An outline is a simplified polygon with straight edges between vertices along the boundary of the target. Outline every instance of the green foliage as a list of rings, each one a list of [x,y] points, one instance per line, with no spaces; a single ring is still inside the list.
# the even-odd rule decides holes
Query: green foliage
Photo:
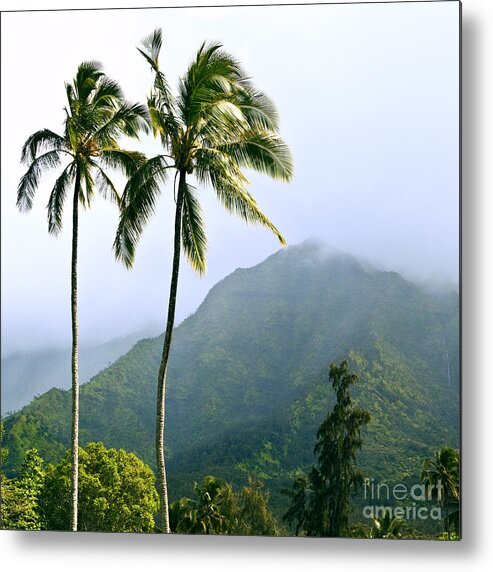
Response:
[[[441,534],[440,534],[438,538],[438,540],[454,541],[458,541],[461,540],[461,539],[458,533],[454,532],[445,532]]]
[[[458,503],[460,499],[459,486],[459,475],[460,463],[458,450],[451,447],[446,446],[435,452],[434,458],[425,460],[423,465],[422,480],[425,484],[431,484],[435,485],[440,482],[443,487],[443,497],[446,502],[454,501]],[[439,492],[435,486],[433,493],[438,496]]]
[[[410,527],[407,521],[393,517],[388,510],[384,514],[378,517],[373,517],[371,526],[359,522],[351,526],[349,531],[348,536],[353,538],[380,539],[402,539],[435,538],[428,536],[424,536]]]
[[[27,451],[20,470],[20,476],[15,479],[8,479],[1,475],[1,528],[16,530],[40,530],[42,526],[42,521],[39,509],[39,499],[44,483],[45,476],[43,462],[36,449],[32,449]]]
[[[255,479],[264,480],[279,476],[280,462],[276,455],[273,444],[269,441],[265,441],[263,444],[261,449],[249,460],[242,463],[238,463],[237,468],[247,475],[253,476]]]
[[[304,532],[310,536],[327,536],[338,537],[348,532],[350,508],[350,493],[357,490],[363,480],[363,473],[356,468],[356,454],[362,447],[361,428],[370,422],[370,413],[353,405],[349,387],[357,381],[357,375],[349,373],[348,363],[344,360],[339,366],[331,364],[329,374],[336,401],[332,411],[327,414],[317,433],[317,441],[314,451],[318,456],[318,465],[312,467],[307,478],[303,476],[295,478],[292,490],[284,491],[291,500],[291,505],[284,517],[290,526],[295,525],[297,535]]]
[[[269,497],[268,493],[264,491],[264,486],[262,482],[250,477],[247,486],[244,487],[238,498],[239,513],[237,527],[233,534],[246,535],[280,536],[284,532],[269,508]]]
[[[171,505],[171,525],[173,530],[182,533],[221,534],[231,534],[235,527],[235,500],[233,491],[230,485],[212,476],[205,476],[201,485],[195,482],[194,489],[195,499],[183,498],[176,501]]]
[[[172,531],[180,533],[216,534],[249,535],[263,535],[276,536],[281,534],[281,529],[268,507],[268,494],[262,491],[263,484],[250,478],[249,483],[240,493],[235,493],[231,485],[213,476],[205,476],[201,485],[195,483],[194,488],[195,499],[184,497],[172,503],[170,513]]]
[[[6,462],[8,455],[8,449],[2,445],[4,445],[4,429],[3,424],[4,423],[0,422],[0,474],[3,473],[3,467],[5,462]]]
[[[283,518],[290,526],[294,528],[296,536],[301,536],[305,535],[307,530],[315,528],[311,521],[316,509],[315,501],[319,499],[316,498],[317,489],[309,490],[309,480],[307,476],[303,474],[296,477],[293,483],[292,489],[285,489],[282,491],[290,500],[290,505]]]
[[[402,537],[402,529],[406,527],[406,522],[402,519],[392,517],[390,512],[388,510],[383,516],[377,517],[373,517],[373,523],[371,531],[371,538],[383,538],[396,539]]]
[[[434,485],[432,490],[433,498],[442,505],[446,513],[444,517],[445,534],[450,535],[451,533],[460,534],[460,458],[458,449],[447,446],[436,451],[434,457],[425,459],[421,479],[426,485]]]
[[[328,503],[328,526],[327,531],[330,536],[339,536],[347,530],[349,513],[349,495],[352,490],[356,490],[362,484],[363,476],[362,472],[356,469],[356,453],[362,448],[361,428],[370,422],[370,415],[368,411],[354,406],[349,390],[350,385],[354,384],[359,377],[355,374],[350,374],[348,364],[345,360],[340,366],[331,365],[329,374],[336,397],[336,401],[332,413],[328,414],[317,434],[317,442],[314,452],[318,454],[319,474],[325,485]]]
[[[100,443],[90,443],[83,449],[79,448],[79,530],[87,531],[136,532],[152,532],[154,528],[154,515],[158,507],[157,493],[154,486],[155,477],[151,469],[134,455],[121,450],[107,449]],[[71,456],[69,452],[59,464],[49,466],[45,478],[45,483],[39,499],[39,506],[46,529],[65,530],[69,528],[70,522],[69,510],[70,494]]]

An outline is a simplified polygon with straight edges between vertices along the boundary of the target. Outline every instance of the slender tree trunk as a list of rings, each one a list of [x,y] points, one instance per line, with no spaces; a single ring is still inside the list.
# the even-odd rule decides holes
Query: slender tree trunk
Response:
[[[160,499],[160,508],[163,533],[170,533],[168,499],[165,460],[165,400],[167,371],[174,324],[181,248],[181,234],[184,187],[186,180],[186,171],[180,171],[178,190],[176,202],[176,207],[174,233],[174,250],[166,330],[164,339],[162,355],[158,378],[156,426],[156,450],[158,473],[158,491]]]
[[[78,235],[78,209],[80,186],[80,170],[77,168],[73,201],[72,255],[71,272],[71,308],[72,330],[72,431],[71,435],[72,457],[72,491],[70,512],[71,520],[71,531],[77,531],[78,504],[78,476],[79,472],[78,459],[79,404],[78,361],[78,333],[77,310],[77,257]]]

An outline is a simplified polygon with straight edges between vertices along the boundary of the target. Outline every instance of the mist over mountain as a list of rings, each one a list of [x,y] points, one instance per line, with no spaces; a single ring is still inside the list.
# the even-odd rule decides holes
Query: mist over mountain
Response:
[[[312,463],[316,429],[333,402],[327,365],[347,358],[360,379],[354,390],[356,401],[371,412],[372,419],[365,432],[360,464],[370,475],[387,481],[418,478],[424,458],[444,444],[459,445],[459,300],[456,292],[433,294],[393,273],[380,271],[345,254],[329,251],[314,241],[281,250],[253,268],[238,269],[212,288],[197,311],[175,329],[170,366],[167,405],[167,438],[171,498],[190,493],[193,482],[210,473],[237,483],[250,474],[263,479],[273,494],[273,502],[282,505],[279,491],[298,470]],[[99,440],[110,446],[134,452],[154,467],[154,430],[156,378],[163,341],[161,337],[143,340],[81,388],[80,444]],[[14,474],[24,450],[35,445],[47,461],[58,460],[70,443],[70,392],[52,389],[5,421],[5,444],[10,451],[6,469]]]
[[[0,391],[2,416],[9,412],[13,412],[28,404],[34,397],[43,393],[52,388],[67,389],[71,388],[71,347],[61,348],[52,348],[27,351],[17,351],[1,358],[1,382]],[[82,344],[79,349],[79,379],[81,384],[86,383],[93,376],[124,354],[138,341],[143,338],[157,333],[157,328],[150,325],[131,334],[119,337],[97,345]]]

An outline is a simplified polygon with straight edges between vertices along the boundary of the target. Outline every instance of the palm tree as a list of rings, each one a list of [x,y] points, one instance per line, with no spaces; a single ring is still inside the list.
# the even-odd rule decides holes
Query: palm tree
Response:
[[[450,537],[450,529],[453,528],[458,532],[459,526],[459,516],[460,496],[459,481],[460,465],[459,450],[446,446],[437,451],[432,459],[429,458],[424,461],[421,479],[424,484],[434,486],[433,491],[435,497],[440,503],[447,513],[444,520],[446,534]]]
[[[141,129],[147,130],[148,114],[144,105],[127,103],[118,84],[106,76],[98,62],[84,62],[79,66],[73,82],[65,85],[68,105],[65,109],[64,131],[62,136],[47,129],[37,131],[26,140],[22,150],[21,161],[29,166],[19,183],[17,193],[17,206],[21,212],[29,211],[42,174],[49,169],[65,165],[52,190],[47,204],[48,216],[48,232],[56,236],[62,229],[62,217],[64,202],[73,183],[71,286],[72,348],[72,432],[71,436],[72,466],[71,530],[77,530],[78,448],[78,423],[79,413],[77,290],[78,211],[79,204],[88,208],[96,186],[104,197],[120,203],[119,196],[111,180],[104,169],[108,167],[122,170],[126,176],[130,176],[144,159],[142,154],[121,149],[116,141],[122,135],[137,138]]]
[[[213,476],[205,476],[201,487],[198,483],[194,484],[195,499],[182,498],[174,502],[171,506],[171,512],[173,516],[175,531],[183,533],[214,534],[228,534],[234,531],[237,524],[238,517],[235,513],[237,509],[235,502],[235,497],[231,485]]]
[[[186,179],[193,174],[197,183],[211,188],[228,211],[238,214],[248,223],[258,223],[271,230],[283,245],[285,240],[270,220],[264,215],[247,189],[248,182],[241,168],[246,167],[283,181],[290,181],[293,170],[290,151],[279,135],[278,117],[274,104],[250,83],[238,62],[217,43],[203,44],[180,82],[177,96],[171,92],[166,78],[159,67],[159,56],[162,44],[162,32],[157,30],[144,40],[139,50],[153,70],[155,78],[148,104],[154,135],[160,137],[164,153],[148,160],[128,182],[122,198],[124,207],[114,244],[116,256],[130,268],[134,260],[135,248],[144,227],[152,215],[161,184],[167,181],[170,171],[174,171],[175,220],[172,271],[166,329],[158,378],[157,403],[156,445],[163,532],[170,532],[164,450],[165,393],[167,371],[174,323],[181,247],[194,269],[200,274],[205,273],[207,241],[202,214],[195,187]]]

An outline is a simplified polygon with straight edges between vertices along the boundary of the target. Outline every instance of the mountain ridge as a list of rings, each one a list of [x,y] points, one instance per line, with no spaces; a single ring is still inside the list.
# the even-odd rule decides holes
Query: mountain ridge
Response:
[[[167,411],[167,448],[171,496],[188,494],[194,481],[209,473],[238,483],[250,473],[266,480],[279,506],[283,503],[277,493],[299,469],[311,463],[316,428],[333,401],[327,378],[327,364],[347,358],[360,379],[354,391],[356,402],[370,410],[372,419],[365,433],[365,445],[359,459],[363,467],[373,475],[388,479],[417,478],[424,457],[443,444],[458,445],[458,392],[459,388],[458,297],[451,294],[434,296],[396,274],[367,267],[351,256],[340,253],[325,256],[323,249],[306,243],[280,251],[250,269],[239,268],[212,288],[198,309],[175,329],[169,372]],[[155,380],[161,352],[162,336],[139,341],[131,350],[81,388],[81,444],[99,439],[109,446],[127,449],[154,466]],[[57,460],[69,443],[70,393],[53,390],[5,420],[6,444],[10,451],[7,469],[12,473],[27,446],[37,446],[48,461]]]

